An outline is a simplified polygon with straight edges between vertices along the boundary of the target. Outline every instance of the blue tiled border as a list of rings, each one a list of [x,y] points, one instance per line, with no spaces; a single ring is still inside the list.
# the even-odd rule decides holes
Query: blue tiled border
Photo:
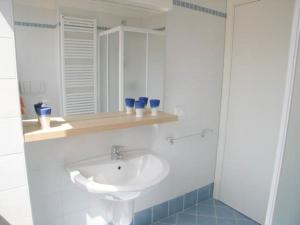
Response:
[[[29,22],[15,21],[14,24],[18,26],[36,27],[43,28],[47,28],[54,29],[59,25],[57,24],[47,24],[37,23]]]
[[[15,21],[14,24],[18,26],[35,27],[40,28],[44,28],[53,29],[57,28],[59,24],[45,24],[41,23],[29,22]],[[104,26],[98,26],[97,29],[100,30],[107,30],[111,29],[111,28]]]
[[[199,11],[205,13],[220,17],[226,18],[226,13],[221,12],[216,10],[204,7],[193,3],[187,2],[183,0],[173,0],[173,5],[175,5],[181,7],[187,8],[193,10]]]
[[[182,211],[187,208],[189,208],[201,201],[206,200],[212,197],[214,185],[213,183],[205,186],[170,200],[154,206],[144,210],[136,213],[134,217],[133,225],[149,225],[159,220],[161,220]]]
[[[29,22],[15,21],[14,24],[18,26],[33,27],[40,28],[44,28],[53,29],[57,28],[59,24],[47,24],[39,23]],[[97,26],[97,29],[100,30],[105,31],[111,29],[110,27],[102,26]],[[162,27],[158,28],[153,30],[156,30],[161,31],[165,30],[165,27]]]

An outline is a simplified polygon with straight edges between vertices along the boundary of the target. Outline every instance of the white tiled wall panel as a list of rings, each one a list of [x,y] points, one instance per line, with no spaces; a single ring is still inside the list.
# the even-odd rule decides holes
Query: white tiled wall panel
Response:
[[[2,0],[0,0],[0,12],[1,10],[0,17],[0,37],[12,37],[13,35],[13,20],[12,11],[13,13],[12,6],[12,1]]]
[[[18,153],[20,154],[15,154],[7,156],[0,157],[0,191],[6,190],[26,185],[26,175],[24,154],[22,153]]]
[[[14,49],[14,39],[10,38],[1,38],[0,36],[0,47],[1,51],[0,58],[0,78],[15,78],[16,76],[16,57]],[[1,12],[0,14],[1,16]],[[1,28],[1,24],[0,26]]]
[[[19,95],[18,90],[18,84],[16,79],[0,79],[0,118],[17,117],[20,115]],[[0,62],[1,60],[1,53],[0,55]],[[1,39],[0,42],[1,44]]]
[[[37,171],[30,171],[28,177],[30,188],[30,189],[35,195],[39,195],[50,194],[56,192],[58,192],[62,190],[62,178],[61,180],[62,175],[61,174],[64,169],[58,170],[57,168],[53,167],[52,172],[50,168],[48,169],[44,169]]]
[[[65,225],[64,221],[64,217],[60,216],[62,217],[53,217],[48,219],[42,220],[34,219],[34,225]]]
[[[0,0],[0,179],[0,225],[33,225],[31,211],[31,207],[27,181],[22,132],[20,117],[20,106],[17,75],[16,72],[15,45],[14,41],[12,0]]]
[[[79,188],[74,185],[73,186],[75,187],[69,188],[67,189],[62,192],[62,196],[63,210],[64,214],[68,214],[84,210],[89,208],[89,194],[84,190],[79,189]],[[73,197],[76,196],[76,198]]]
[[[58,193],[54,193],[45,195],[36,195],[32,194],[31,197],[31,201],[33,209],[34,207],[33,214],[34,221],[39,221],[38,225],[43,225],[44,221],[52,220],[50,219],[63,216],[62,204],[61,197],[61,192],[56,192]]]
[[[19,118],[13,118],[1,119],[0,117],[0,137],[4,137],[6,138],[1,138],[0,145],[0,156],[17,153],[23,152],[23,144],[22,142],[23,136],[21,128],[21,122]]]
[[[31,225],[32,223],[31,216],[31,212],[29,196],[28,190],[27,186],[23,187],[0,192],[0,214],[9,224],[14,225]]]

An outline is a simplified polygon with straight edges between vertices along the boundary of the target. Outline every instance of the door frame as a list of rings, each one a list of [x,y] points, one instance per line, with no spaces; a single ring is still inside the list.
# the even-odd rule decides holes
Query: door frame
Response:
[[[299,46],[300,34],[300,0],[296,0],[295,3],[293,19],[292,30],[288,60],[287,76],[286,81],[284,98],[283,103],[282,113],[279,138],[276,151],[276,156],[273,173],[272,181],[270,191],[267,211],[266,216],[265,225],[272,225],[273,223],[274,213],[278,191],[278,188],[280,180],[281,171],[284,155],[286,143],[288,127],[289,123],[290,112],[293,95],[294,83],[296,72],[296,66]]]

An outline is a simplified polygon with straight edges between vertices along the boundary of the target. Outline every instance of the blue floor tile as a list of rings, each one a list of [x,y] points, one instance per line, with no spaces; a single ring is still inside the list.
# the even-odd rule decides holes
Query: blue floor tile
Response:
[[[200,216],[198,216],[197,219],[197,225],[217,225],[217,221],[216,217]]]
[[[215,208],[211,206],[207,205],[203,205],[199,204],[197,207],[197,213],[198,215],[207,216],[216,216],[215,212]]]
[[[217,200],[211,199],[207,199],[196,204],[177,213],[170,217],[165,218],[158,221],[155,225],[260,225],[239,212],[221,202]],[[139,223],[134,225],[140,225]]]
[[[177,225],[196,225],[196,217],[195,215],[191,215],[183,213],[179,213],[177,216]]]
[[[177,225],[176,224],[177,222],[176,215],[174,215],[163,219],[158,222],[161,222],[167,224]]]
[[[234,214],[237,220],[238,219],[244,219],[248,220],[249,218],[241,213],[237,211],[235,211]]]
[[[259,224],[251,220],[247,219],[237,219],[237,225],[259,225]]]
[[[234,219],[235,218],[234,211],[232,208],[228,207],[216,207],[216,213],[217,217],[222,218],[230,218]]]
[[[208,205],[214,207],[215,203],[215,200],[213,199],[209,199],[199,202],[199,204]]]
[[[197,206],[196,205],[189,208],[184,210],[183,212],[187,214],[194,215],[198,214],[197,213]]]
[[[222,202],[217,200],[215,200],[215,201],[215,205],[219,207],[229,207]]]
[[[218,218],[218,222],[217,220],[218,225],[237,225],[235,220],[234,219],[224,218]]]

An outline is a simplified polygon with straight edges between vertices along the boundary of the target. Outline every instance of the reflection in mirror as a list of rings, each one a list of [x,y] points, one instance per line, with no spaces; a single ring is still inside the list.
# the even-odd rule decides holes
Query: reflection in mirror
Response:
[[[45,100],[52,109],[53,116],[60,116],[120,111],[124,110],[124,98],[146,96],[163,100],[163,86],[165,67],[165,19],[164,14],[161,10],[144,7],[138,7],[99,1],[92,4],[85,1],[77,0],[82,3],[75,8],[70,0],[61,1],[51,4],[47,1],[43,1],[38,4],[29,4],[24,0],[15,0],[15,29],[18,73],[20,82],[20,93],[25,103],[25,111],[24,118],[36,117],[33,106],[37,102]]]
[[[137,98],[141,96],[149,96],[152,98],[162,98],[162,88],[164,72],[164,59],[165,41],[164,32],[138,28],[121,26],[99,33],[99,63],[98,86],[98,112],[104,112],[119,111],[124,109],[124,98]]]

